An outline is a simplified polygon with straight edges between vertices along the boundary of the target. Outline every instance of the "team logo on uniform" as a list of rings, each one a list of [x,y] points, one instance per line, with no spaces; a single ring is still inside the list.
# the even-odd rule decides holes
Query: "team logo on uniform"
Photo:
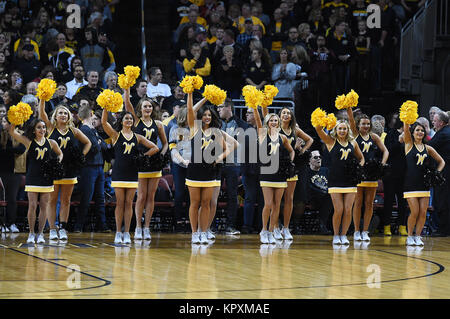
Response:
[[[269,144],[270,148],[269,155],[271,155],[277,152],[278,149],[280,145],[278,142],[274,143],[270,142]]]
[[[131,143],[123,142],[123,145],[125,145],[125,149],[123,153],[124,154],[130,154],[132,149],[135,145],[135,143],[133,142]]]
[[[364,153],[368,153],[370,148],[372,144],[372,142],[367,143],[363,141],[362,144],[363,144],[363,148],[362,152]]]
[[[150,129],[144,128],[143,131],[145,131],[145,137],[146,139],[150,139],[154,131],[153,127],[152,129]]]
[[[214,141],[211,139],[202,138],[202,146],[201,148],[203,149],[208,147],[209,145],[210,144]]]
[[[37,154],[36,160],[39,160],[44,158],[45,153],[48,149],[46,147],[42,149],[38,147],[36,147],[35,150],[36,151],[38,155]]]
[[[423,165],[424,160],[427,156],[427,154],[421,154],[417,153],[416,155],[418,158],[416,165]]]
[[[340,160],[347,160],[347,158],[351,150],[350,148],[348,149],[343,149],[341,148],[340,150],[342,153]]]
[[[60,142],[60,147],[61,149],[65,149],[67,146],[68,141],[70,141],[70,137],[65,137],[67,138],[62,137],[58,137],[58,139]]]

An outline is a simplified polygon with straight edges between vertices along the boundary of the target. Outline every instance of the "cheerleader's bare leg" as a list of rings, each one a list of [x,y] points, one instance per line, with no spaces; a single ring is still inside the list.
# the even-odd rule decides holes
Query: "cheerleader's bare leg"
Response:
[[[408,203],[410,210],[410,214],[407,221],[408,227],[408,236],[413,236],[414,229],[416,225],[419,214],[420,207],[419,198],[407,198]],[[419,235],[421,234],[416,234]]]
[[[353,220],[354,224],[355,232],[359,232],[360,230],[360,222],[361,218],[362,206],[364,199],[365,191],[365,187],[357,187],[357,191],[354,203],[353,210]]]
[[[269,232],[273,232],[274,228],[279,226],[278,225],[278,220],[281,202],[285,189],[283,188],[275,188],[273,194],[273,203],[270,221]]]
[[[28,209],[27,216],[29,227],[29,231],[30,233],[34,233],[36,218],[36,214],[38,199],[39,193],[29,192],[28,193]]]
[[[198,228],[199,218],[199,212],[201,193],[201,189],[200,187],[196,187],[188,186],[188,187],[190,198],[189,216],[192,233],[193,233],[197,232]]]
[[[48,214],[50,210],[49,200],[51,195],[48,193],[41,193],[40,196],[40,201],[39,206],[40,204],[39,224],[38,229],[39,233],[42,233],[44,229]]]
[[[148,181],[147,191],[147,195],[145,203],[145,212],[146,210],[145,219],[145,228],[149,228],[151,220],[154,211],[155,197],[155,193],[156,193],[160,178],[149,178]]]
[[[116,232],[121,232],[122,224],[124,216],[125,201],[125,197],[126,189],[124,188],[115,188],[116,200],[115,214],[116,228]]]
[[[264,206],[262,210],[262,230],[267,230],[267,229],[269,218],[273,209],[274,203],[274,189],[269,187],[262,187],[262,189],[264,200]]]
[[[59,219],[60,223],[64,222],[67,223],[69,217],[70,209],[70,202],[74,187],[74,184],[69,184],[67,185],[61,185],[60,188],[61,192],[60,197],[60,208]]]
[[[210,209],[211,199],[212,199],[215,188],[216,187],[203,187],[201,189],[200,214],[199,218],[200,222],[200,228],[202,232],[206,232],[209,226],[210,214]]]
[[[352,210],[356,195],[355,193],[348,193],[343,195],[344,207],[344,209],[342,221],[342,231],[341,235],[346,235],[352,220]]]
[[[332,200],[334,211],[332,219],[333,229],[334,235],[339,237],[340,233],[340,229],[344,207],[344,194],[340,193],[331,193],[330,195]]]
[[[365,207],[364,214],[363,231],[368,231],[369,227],[373,214],[373,205],[377,189],[374,187],[369,187],[365,189],[364,193],[365,193],[364,197],[364,201]]]
[[[284,227],[288,229],[291,218],[293,209],[293,205],[294,193],[297,182],[298,181],[291,181],[287,182],[287,188],[285,189],[284,196],[283,220]],[[278,225],[278,219],[277,221],[276,225],[277,223]]]
[[[128,233],[130,228],[131,221],[133,214],[133,200],[136,193],[136,188],[126,188],[125,191],[124,205],[123,216],[125,227],[123,232]]]
[[[419,199],[419,212],[418,217],[416,223],[416,236],[421,236],[422,231],[426,221],[426,215],[428,207],[429,201],[429,197],[422,197],[420,198]]]
[[[58,199],[58,197],[60,189],[60,185],[58,184],[54,184],[54,190],[50,195],[50,199],[49,206],[50,204],[49,213],[47,217],[50,229],[56,229],[55,223],[56,221],[56,207]]]
[[[142,228],[142,217],[145,203],[147,199],[148,187],[148,180],[150,179],[144,178],[139,178],[138,181],[138,191],[135,209],[136,221],[136,228]]]

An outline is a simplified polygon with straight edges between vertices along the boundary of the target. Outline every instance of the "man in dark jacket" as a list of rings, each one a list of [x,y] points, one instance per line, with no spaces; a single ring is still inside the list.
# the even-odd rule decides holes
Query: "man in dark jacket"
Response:
[[[449,198],[450,192],[450,134],[449,117],[447,113],[443,111],[438,111],[434,116],[432,122],[436,132],[432,139],[427,143],[435,149],[444,160],[446,164],[442,172],[442,173],[446,180],[442,186],[438,186],[434,188],[434,192],[433,205],[439,218],[439,228],[437,236],[450,236],[450,202]]]
[[[77,114],[82,121],[82,124],[79,129],[88,137],[92,144],[92,146],[86,157],[86,162],[81,171],[80,181],[79,185],[82,185],[80,205],[78,209],[77,217],[74,232],[82,232],[85,224],[85,220],[89,209],[90,202],[94,197],[95,208],[98,218],[97,222],[99,231],[104,232],[109,232],[106,222],[105,211],[105,201],[104,190],[105,178],[103,168],[104,163],[102,150],[106,150],[106,144],[103,139],[99,136],[92,124],[92,109],[88,106],[82,106]]]
[[[15,60],[13,69],[19,70],[23,77],[23,83],[26,84],[30,82],[39,77],[41,71],[41,67],[40,63],[36,58],[34,53],[34,49],[33,45],[29,44],[25,44],[22,49],[23,57]]]

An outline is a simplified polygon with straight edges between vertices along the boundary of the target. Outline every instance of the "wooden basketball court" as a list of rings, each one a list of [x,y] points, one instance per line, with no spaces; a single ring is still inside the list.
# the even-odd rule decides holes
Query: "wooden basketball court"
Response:
[[[225,236],[219,234],[213,244],[192,246],[189,234],[153,233],[151,242],[134,242],[130,245],[114,245],[114,234],[100,234],[96,233],[70,234],[68,243],[55,242],[38,245],[26,245],[27,233],[15,234],[3,234],[0,243],[0,299],[36,298],[123,299],[184,299],[234,298],[247,299],[362,298],[388,299],[407,298],[450,298],[450,238],[424,238],[425,248],[405,247],[405,237],[373,237],[370,244],[354,244],[352,239],[349,248],[333,247],[330,236],[295,236],[292,244],[261,245],[258,235]]]

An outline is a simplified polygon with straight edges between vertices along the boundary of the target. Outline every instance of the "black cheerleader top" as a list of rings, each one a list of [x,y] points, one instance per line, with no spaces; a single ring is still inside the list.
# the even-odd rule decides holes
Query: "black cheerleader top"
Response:
[[[261,160],[260,169],[260,187],[279,187],[283,188],[287,187],[286,176],[277,172],[280,168],[281,160],[281,156],[283,152],[288,152],[284,148],[282,139],[279,133],[274,141],[270,136],[268,132],[267,132],[263,140],[260,144],[260,148],[266,151],[266,156],[271,158],[266,164]],[[278,165],[274,165],[277,159],[278,157]],[[268,160],[266,158],[264,161]],[[276,169],[276,171],[272,170]]]
[[[356,185],[350,182],[348,177],[346,175],[346,163],[353,157],[354,148],[351,142],[347,142],[347,145],[343,145],[336,139],[333,146],[330,151],[329,149],[330,161],[329,178],[328,182],[329,189],[329,193],[338,192],[344,192],[341,189],[345,191],[345,189],[353,191],[353,187],[356,192]]]
[[[364,139],[359,133],[355,140],[357,143],[364,157],[365,162],[366,162],[371,159],[375,158],[376,152],[376,145],[370,134],[369,134],[367,139]]]
[[[28,149],[27,155],[27,162],[26,183],[25,191],[32,192],[42,192],[53,191],[53,181],[43,177],[42,169],[41,168],[44,162],[49,160],[52,149],[51,145],[47,137],[42,144],[39,144],[34,138]]]
[[[191,138],[191,158],[187,170],[186,185],[198,187],[211,187],[220,186],[220,179],[218,179],[218,174],[216,165],[214,163],[215,158],[219,155],[215,153],[216,142],[214,133],[210,132],[210,134],[206,134],[202,129],[198,129]]]
[[[424,172],[423,168],[424,162],[429,155],[425,145],[423,145],[423,149],[419,151],[419,148],[415,143],[409,152],[406,153],[406,171],[404,183],[404,194],[405,198],[412,197],[421,197],[413,195],[419,195],[423,193],[424,196],[429,196],[429,188],[425,186],[424,181]]]
[[[68,160],[71,158],[71,154],[69,154],[69,150],[78,145],[78,141],[75,136],[73,132],[72,128],[69,128],[66,133],[62,133],[59,129],[55,128],[49,133],[49,138],[57,142],[60,148],[63,153],[63,162],[62,162],[65,167],[69,166]],[[77,183],[77,172],[65,169],[64,179],[56,181],[57,184],[73,184]]]
[[[136,157],[138,153],[138,141],[136,136],[133,132],[132,138],[127,139],[120,130],[118,138],[113,145],[115,159],[114,163],[112,167],[112,187],[130,187],[137,186],[138,176],[138,171],[136,161]]]
[[[141,117],[137,123],[135,127],[134,132],[143,136],[148,140],[152,142],[156,145],[157,145],[158,132],[158,128],[155,121],[152,118],[150,125],[145,124]],[[143,145],[139,145],[138,149],[143,151],[144,153],[149,150]]]

